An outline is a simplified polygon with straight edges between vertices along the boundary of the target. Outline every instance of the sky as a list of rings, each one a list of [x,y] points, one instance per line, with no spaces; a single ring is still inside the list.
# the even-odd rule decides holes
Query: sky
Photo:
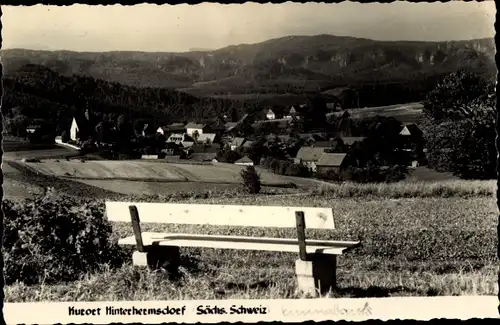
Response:
[[[443,41],[494,37],[494,26],[496,10],[494,2],[469,2],[454,1],[445,3],[413,3],[403,2],[362,4],[351,2],[343,2],[338,4],[310,3],[259,4],[251,3],[228,5],[213,3],[204,3],[197,5],[164,5],[144,4],[133,6],[92,6],[79,4],[70,6],[2,6],[2,48],[24,48],[45,50],[100,51],[156,51],[177,52],[188,51],[193,48],[215,49],[231,45],[262,42],[269,39],[293,35],[309,35],[328,34],[384,40]]]

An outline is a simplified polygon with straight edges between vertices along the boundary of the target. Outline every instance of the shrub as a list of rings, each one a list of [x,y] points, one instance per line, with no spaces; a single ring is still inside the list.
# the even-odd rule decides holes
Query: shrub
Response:
[[[4,238],[5,280],[7,284],[18,281],[26,284],[49,283],[75,280],[89,271],[94,271],[102,264],[118,265],[123,259],[122,251],[117,244],[116,238],[112,236],[112,226],[104,217],[104,206],[91,200],[85,201],[73,197],[59,196],[52,192],[48,192],[44,197],[17,203],[5,200],[3,204],[4,216]]]
[[[255,166],[247,166],[246,169],[242,170],[241,172],[241,176],[243,180],[243,185],[246,191],[251,194],[256,194],[260,192],[261,188],[261,184],[260,175],[258,175],[254,167]]]

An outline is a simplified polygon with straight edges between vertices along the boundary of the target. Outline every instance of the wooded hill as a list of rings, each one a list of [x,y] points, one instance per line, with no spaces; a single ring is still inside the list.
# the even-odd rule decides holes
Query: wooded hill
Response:
[[[77,74],[138,87],[153,87],[170,88],[201,96],[221,96],[248,95],[246,99],[254,99],[253,94],[296,94],[301,95],[305,92],[322,92],[341,87],[372,87],[378,92],[399,92],[403,87],[387,89],[379,85],[404,85],[405,89],[422,88],[421,84],[430,81],[435,87],[435,79],[463,68],[487,72],[495,69],[494,57],[495,49],[493,39],[446,42],[419,42],[401,41],[391,42],[330,35],[290,36],[253,44],[235,45],[212,51],[194,51],[182,53],[108,52],[98,53],[62,51],[39,51],[18,49],[2,50],[2,58],[7,76],[27,64],[41,64],[65,76]],[[411,90],[417,94],[407,101],[412,101],[428,88]],[[369,106],[367,100],[359,106]],[[374,105],[384,105],[388,103],[374,103]]]

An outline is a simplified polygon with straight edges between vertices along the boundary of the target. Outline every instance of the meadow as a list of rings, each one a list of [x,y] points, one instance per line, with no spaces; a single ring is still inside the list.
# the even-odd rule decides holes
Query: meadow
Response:
[[[89,161],[71,160],[45,159],[40,162],[32,163],[19,162],[17,163],[39,174],[78,181],[91,181],[94,186],[100,186],[98,181],[132,181],[155,182],[189,182],[223,184],[241,184],[240,172],[245,166],[221,163],[212,165],[184,164],[165,163],[161,161],[142,161],[138,160],[126,161]],[[301,178],[283,176],[258,168],[262,183],[267,186],[286,186],[293,182],[300,186],[316,185],[323,182]]]
[[[437,295],[494,295],[498,290],[496,267],[496,225],[498,212],[493,195],[495,182],[460,182],[409,184],[349,184],[319,188],[315,191],[298,195],[238,195],[210,194],[206,199],[186,198],[174,202],[217,204],[242,204],[333,207],[336,229],[332,231],[308,231],[307,236],[323,239],[362,240],[362,246],[340,257],[338,263],[338,289],[327,296],[334,297],[430,296]],[[136,268],[131,265],[129,254],[122,266],[115,268],[103,264],[99,271],[86,274],[74,282],[28,286],[18,283],[5,287],[6,302],[37,301],[78,301],[184,299],[296,298],[304,297],[295,290],[294,261],[298,256],[291,253],[280,253],[182,248],[181,280],[173,280],[163,273]],[[151,224],[143,226],[143,231],[152,231],[280,237],[295,237],[294,229],[241,228]],[[113,231],[117,238],[132,235],[131,225],[127,223],[113,223]]]
[[[419,121],[423,116],[423,105],[420,103],[408,103],[406,104],[400,104],[376,107],[372,107],[352,109],[347,110],[351,117],[357,119],[364,119],[373,117],[377,115],[382,116],[389,117],[393,117],[399,121],[403,123],[415,123]],[[328,113],[331,114],[340,115],[344,112],[337,112],[335,113]]]

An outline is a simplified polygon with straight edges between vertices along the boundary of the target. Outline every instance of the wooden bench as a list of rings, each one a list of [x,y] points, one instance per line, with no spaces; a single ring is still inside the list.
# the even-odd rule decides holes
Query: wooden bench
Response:
[[[131,221],[134,235],[119,240],[119,244],[125,246],[132,245],[136,247],[133,257],[133,264],[152,267],[167,266],[172,270],[176,269],[180,260],[179,247],[195,247],[221,249],[291,252],[300,254],[295,264],[299,290],[315,294],[319,290],[323,292],[336,287],[336,256],[360,245],[360,241],[334,241],[306,239],[305,232],[306,227],[312,229],[334,229],[333,209],[325,208],[301,207],[215,205],[156,203],[106,202],[106,214],[109,221],[120,222],[127,222]],[[297,228],[297,238],[277,238],[168,233],[141,232],[141,223],[160,223],[243,227],[286,228]]]

